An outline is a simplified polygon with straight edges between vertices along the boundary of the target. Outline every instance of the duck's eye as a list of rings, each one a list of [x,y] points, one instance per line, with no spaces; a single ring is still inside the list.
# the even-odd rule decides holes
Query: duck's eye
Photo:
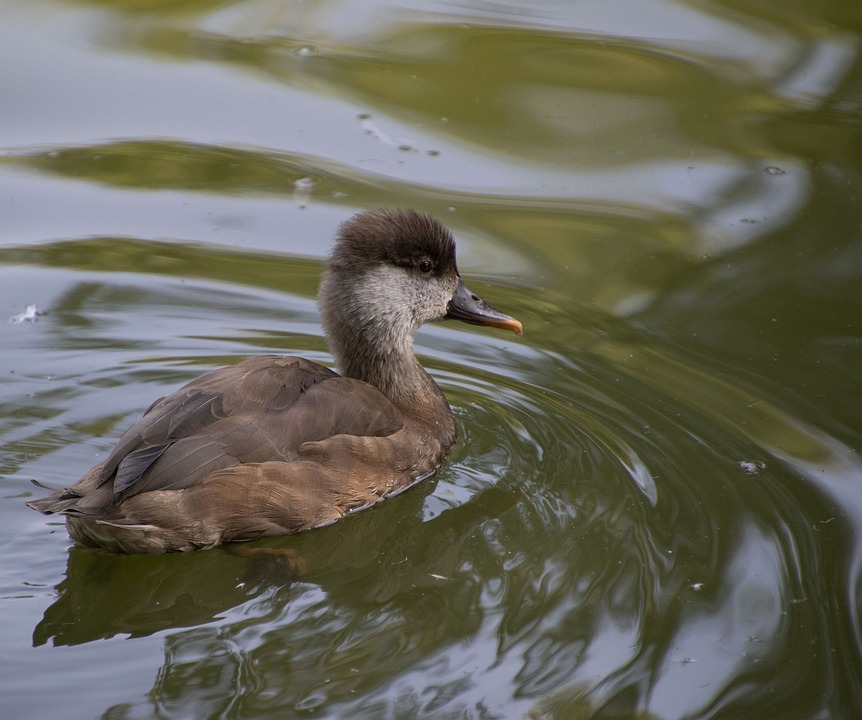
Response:
[[[427,259],[422,259],[418,264],[418,268],[421,272],[426,274],[431,272],[433,269],[433,263]]]

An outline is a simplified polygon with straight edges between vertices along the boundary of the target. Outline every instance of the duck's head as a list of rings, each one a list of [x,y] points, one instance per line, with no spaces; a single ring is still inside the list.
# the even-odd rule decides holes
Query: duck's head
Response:
[[[473,324],[495,327],[521,334],[522,327],[520,322],[492,308],[465,286],[458,273],[453,235],[434,218],[411,211],[382,210],[360,213],[342,224],[321,285],[320,304],[325,328],[334,352],[344,372],[351,374],[351,358],[356,355],[405,354],[411,352],[413,335],[422,323],[452,318]]]

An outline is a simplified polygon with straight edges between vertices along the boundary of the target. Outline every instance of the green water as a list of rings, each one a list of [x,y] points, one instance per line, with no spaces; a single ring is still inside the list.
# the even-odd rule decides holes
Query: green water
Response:
[[[177,2],[7,2],[0,10],[0,543],[0,718],[39,718],[701,718],[850,719],[862,716],[862,9],[858,2],[462,2]],[[454,407],[461,438],[448,465],[432,480],[365,513],[307,535],[184,555],[127,558],[71,545],[62,524],[23,507],[38,491],[29,481],[68,485],[105,455],[121,432],[154,400],[204,370],[259,352],[293,353],[330,363],[313,296],[337,224],[364,207],[411,207],[436,215],[457,234],[461,272],[473,290],[526,325],[524,337],[445,323],[421,330],[416,347]]]

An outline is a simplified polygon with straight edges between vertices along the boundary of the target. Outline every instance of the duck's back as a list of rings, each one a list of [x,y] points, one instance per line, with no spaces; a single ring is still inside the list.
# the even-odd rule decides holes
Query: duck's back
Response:
[[[408,418],[373,385],[340,376],[321,365],[296,357],[262,356],[203,375],[177,391],[155,402],[123,436],[105,462],[94,468],[73,487],[31,504],[37,511],[67,514],[70,533],[82,542],[129,552],[159,552],[212,546],[222,542],[295,532],[323,525],[406,486],[437,468],[455,440],[451,427],[436,433]]]

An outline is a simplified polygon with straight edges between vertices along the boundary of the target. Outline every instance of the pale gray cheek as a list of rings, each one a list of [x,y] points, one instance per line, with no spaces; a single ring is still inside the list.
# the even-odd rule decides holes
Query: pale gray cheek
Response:
[[[457,288],[457,279],[453,278],[447,278],[438,282],[438,301],[436,307],[437,313],[435,319],[441,319],[447,315],[449,303]]]
[[[446,315],[449,300],[455,288],[450,291],[447,287],[448,283],[418,279],[416,290],[416,301],[415,305],[419,322],[424,322],[441,319]]]
[[[395,267],[384,266],[374,270],[357,289],[357,293],[368,306],[374,308],[376,313],[386,318],[386,322],[409,326],[414,330],[423,323],[443,318],[446,314],[449,301],[456,288],[457,280],[448,278],[442,279],[420,276]]]

